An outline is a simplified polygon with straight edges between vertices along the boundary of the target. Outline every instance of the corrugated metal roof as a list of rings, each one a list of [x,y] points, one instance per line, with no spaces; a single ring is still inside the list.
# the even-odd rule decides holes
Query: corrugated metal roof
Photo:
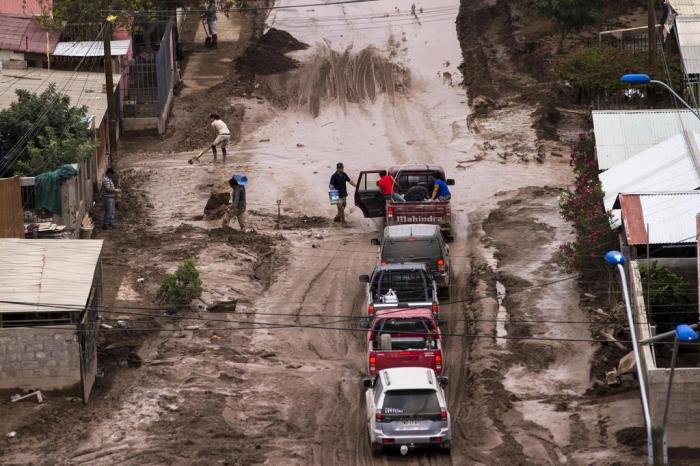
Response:
[[[107,102],[106,93],[101,92],[105,81],[104,73],[77,72],[49,70],[37,68],[31,68],[26,70],[5,70],[0,73],[0,111],[7,108],[18,98],[14,90],[21,89],[36,93],[43,92],[51,83],[55,84],[58,91],[69,96],[71,105],[76,106],[88,106],[88,114],[95,116],[98,126],[100,125],[107,108]],[[121,75],[113,75],[115,87],[119,82]]]
[[[674,11],[679,15],[700,15],[700,0],[670,0],[668,2]]]
[[[58,42],[53,53],[54,56],[89,57],[100,57],[104,56],[104,43],[101,41],[82,41],[80,42]],[[127,55],[130,45],[131,40],[113,40],[111,43],[111,54],[115,56]]]
[[[0,49],[22,52],[45,54],[47,50],[47,35],[31,17],[25,17],[5,15],[0,14]],[[58,41],[60,34],[59,32],[52,32],[48,34],[48,48],[50,53],[54,50]]]
[[[700,134],[686,131],[648,149],[618,164],[599,175],[604,193],[605,210],[612,210],[618,195],[622,192],[633,192],[637,193],[646,192],[688,191],[700,188],[700,175],[698,167],[700,163],[700,154],[696,147],[700,144]]]
[[[700,133],[700,120],[687,110],[667,109],[669,110],[634,110],[612,111],[593,111],[592,115],[595,135],[596,153],[600,169],[606,170],[635,155],[680,133],[686,128]]]
[[[103,240],[0,239],[0,301],[8,301],[55,305],[86,306],[92,285],[95,269],[99,259]],[[0,302],[0,313],[21,312],[65,312],[65,309],[48,306],[38,306],[10,304]]]
[[[622,211],[622,219],[628,244],[633,245],[643,245],[647,243],[647,236],[649,244],[655,244],[696,243],[696,216],[700,211],[700,191],[687,191],[685,192],[632,193],[620,194],[619,200]]]
[[[680,16],[676,18],[676,26],[679,45],[684,70],[686,74],[695,74],[700,73],[700,16]]]

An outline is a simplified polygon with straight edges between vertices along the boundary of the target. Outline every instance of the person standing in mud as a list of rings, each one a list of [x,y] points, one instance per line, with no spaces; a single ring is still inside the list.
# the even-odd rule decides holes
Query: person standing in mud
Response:
[[[346,199],[348,194],[347,191],[347,183],[350,183],[354,188],[356,185],[344,171],[344,167],[343,163],[339,162],[336,167],[336,172],[330,177],[329,189],[334,189],[338,191],[340,199],[337,205],[338,214],[334,219],[334,222],[339,222],[343,225],[346,225],[345,215]]]
[[[247,183],[247,177],[244,175],[233,175],[229,181],[229,184],[232,189],[230,205],[224,216],[222,223],[222,228],[227,228],[230,220],[235,217],[239,224],[241,232],[245,232],[246,191],[245,186]]]
[[[114,226],[113,217],[114,219],[114,211],[116,199],[115,200],[116,194],[121,192],[121,190],[115,187],[113,179],[114,175],[114,170],[110,167],[106,171],[102,181],[102,193],[104,212],[102,226],[103,229],[112,229]]]
[[[212,129],[217,134],[211,146],[213,155],[213,161],[217,162],[217,146],[221,145],[222,159],[225,164],[226,160],[227,150],[227,145],[230,139],[230,132],[227,126],[220,118],[219,113],[212,113],[209,115],[209,119]]]
[[[215,0],[209,0],[205,12],[205,16],[211,38],[211,48],[218,48],[217,20],[216,5]]]

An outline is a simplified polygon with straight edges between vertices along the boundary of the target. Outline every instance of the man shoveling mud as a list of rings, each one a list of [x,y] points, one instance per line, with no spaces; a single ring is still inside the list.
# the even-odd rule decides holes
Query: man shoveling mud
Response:
[[[350,183],[354,188],[356,185],[348,176],[344,171],[344,164],[339,162],[336,167],[337,167],[336,172],[330,177],[329,189],[333,189],[337,190],[340,198],[337,204],[338,213],[334,219],[334,222],[339,222],[343,225],[346,225],[345,215],[344,211],[346,206],[347,190],[347,183]]]
[[[245,232],[246,191],[245,186],[247,183],[247,177],[244,175],[233,175],[229,181],[229,185],[232,187],[231,199],[229,208],[225,214],[222,223],[222,228],[227,228],[231,218],[236,218],[239,224],[241,232]]]
[[[213,156],[213,161],[217,163],[217,146],[221,146],[222,158],[223,162],[226,163],[227,145],[230,139],[230,132],[226,124],[221,119],[218,113],[210,113],[209,118],[211,126],[216,134],[215,138],[211,145]]]

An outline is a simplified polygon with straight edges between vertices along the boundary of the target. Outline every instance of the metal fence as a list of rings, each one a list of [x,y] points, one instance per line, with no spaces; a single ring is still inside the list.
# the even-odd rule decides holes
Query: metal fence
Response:
[[[53,214],[44,210],[38,209],[36,208],[35,195],[35,186],[33,183],[30,185],[21,186],[21,194],[23,209],[25,223],[36,223],[53,222]]]
[[[123,103],[124,117],[149,117],[158,116],[158,88],[156,68],[156,64],[151,58],[135,58],[129,66],[128,75],[128,85],[124,90],[125,94]]]
[[[175,41],[173,33],[173,28],[175,23],[174,18],[170,18],[167,22],[155,54],[145,53],[141,56],[134,58],[128,68],[126,82],[121,97],[123,101],[123,117],[157,117],[161,115],[165,108],[169,94],[172,88],[173,72],[175,65]]]
[[[645,34],[628,34],[620,38],[608,35],[597,38],[586,38],[581,40],[581,43],[587,47],[596,47],[609,46],[630,54],[644,53],[648,51],[649,45],[648,36]],[[657,38],[657,53],[662,54],[664,46],[660,38]]]

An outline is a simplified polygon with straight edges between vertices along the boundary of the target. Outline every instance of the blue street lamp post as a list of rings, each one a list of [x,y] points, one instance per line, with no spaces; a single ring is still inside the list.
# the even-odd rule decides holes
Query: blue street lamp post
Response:
[[[683,324],[676,326],[674,343],[671,362],[664,412],[662,424],[663,438],[663,460],[664,464],[668,464],[668,437],[666,428],[671,397],[671,393],[674,375],[677,359],[678,348],[680,342],[695,342],[699,339],[698,335],[692,327],[688,325]]]
[[[640,388],[640,392],[647,434],[648,462],[651,466],[654,462],[653,441],[651,417],[647,394],[647,389],[641,364],[641,360],[638,345],[634,320],[632,312],[626,278],[624,268],[625,258],[623,254],[618,251],[609,251],[604,258],[607,263],[616,267],[619,273],[620,277],[627,315],[628,322],[635,360],[637,376]]]
[[[620,81],[625,84],[636,85],[643,85],[656,84],[662,86],[668,91],[697,118],[700,119],[700,113],[690,105],[667,84],[661,81],[651,79],[647,74],[628,74],[621,76]]]

